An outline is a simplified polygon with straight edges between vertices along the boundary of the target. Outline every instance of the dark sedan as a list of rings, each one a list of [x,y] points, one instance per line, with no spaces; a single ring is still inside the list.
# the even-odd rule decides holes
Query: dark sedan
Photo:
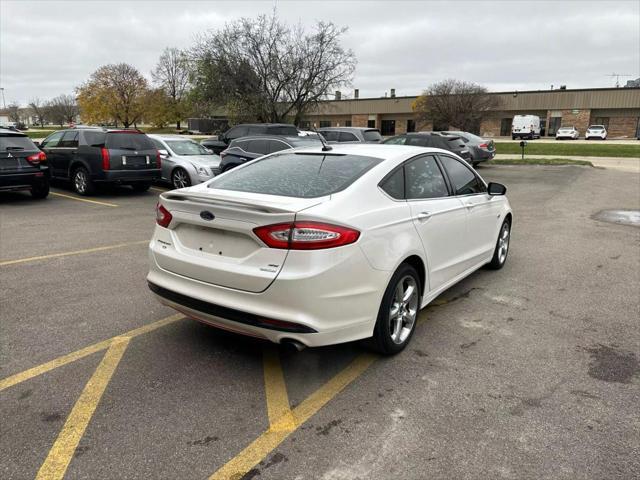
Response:
[[[46,155],[24,134],[8,129],[0,128],[0,191],[28,190],[34,198],[42,199],[47,197],[49,190],[49,181],[50,175],[46,160]]]
[[[412,133],[408,133],[392,137],[387,139],[382,142],[383,144],[408,145],[428,147],[439,148],[450,151],[454,153],[469,163],[471,163],[471,157],[470,152],[463,140],[460,137],[452,135],[446,135],[436,132],[416,132]]]
[[[264,155],[287,149],[308,146],[322,145],[321,141],[317,136],[291,137],[263,135],[244,137],[231,141],[229,148],[221,152],[220,172],[225,172],[237,166]]]
[[[493,140],[487,140],[468,132],[456,131],[443,131],[442,134],[455,136],[459,137],[466,145],[469,149],[473,166],[475,166],[482,162],[490,160],[494,158],[496,153],[495,146]]]

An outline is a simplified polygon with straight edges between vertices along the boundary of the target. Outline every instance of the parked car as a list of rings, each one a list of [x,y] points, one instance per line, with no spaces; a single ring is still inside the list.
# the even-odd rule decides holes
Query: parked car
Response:
[[[585,136],[585,140],[589,140],[595,138],[603,140],[606,140],[608,132],[604,125],[590,125],[586,131]]]
[[[39,146],[46,153],[52,177],[71,181],[73,187],[79,195],[89,195],[93,193],[97,183],[110,183],[130,185],[135,191],[142,192],[150,188],[152,182],[161,178],[161,161],[159,153],[147,135],[137,130],[111,130],[98,127],[74,128],[55,132],[47,137]]]
[[[471,162],[475,168],[479,163],[493,159],[496,153],[494,141],[484,139],[472,133],[459,131],[443,131],[442,134],[458,136],[466,145],[470,152]]]
[[[557,130],[555,138],[557,140],[565,139],[576,140],[579,138],[579,132],[572,126],[568,126],[564,127],[561,127]]]
[[[162,170],[162,180],[171,183],[174,188],[183,188],[209,180],[219,172],[220,156],[215,154],[202,145],[193,140],[176,135],[153,135],[147,135],[160,153]]]
[[[34,198],[43,199],[47,197],[49,192],[49,180],[50,176],[46,156],[34,143],[29,137],[24,134],[0,127],[0,191],[11,191],[28,190]]]
[[[383,140],[379,130],[374,128],[350,127],[326,127],[318,129],[318,132],[329,142],[334,143],[379,143]]]
[[[235,126],[228,130],[222,135],[203,140],[201,144],[218,154],[227,148],[231,142],[235,139],[251,135],[257,135],[261,134],[266,135],[289,136],[296,136],[301,132],[294,125],[286,124],[262,123],[264,124],[243,124]]]
[[[540,118],[535,115],[515,115],[512,122],[512,140],[525,138],[529,139],[540,138],[541,131]]]
[[[395,145],[408,145],[428,147],[439,148],[451,151],[471,164],[471,156],[470,151],[460,137],[452,135],[446,135],[435,132],[414,132],[412,133],[407,133],[386,139],[381,143]]]
[[[380,352],[391,355],[403,349],[412,337],[419,311],[441,293],[483,265],[498,270],[506,263],[513,215],[502,184],[487,183],[464,161],[443,150],[404,146],[346,144],[289,151],[282,151],[241,166],[204,184],[161,194],[157,208],[157,223],[150,245],[148,285],[161,302],[207,324],[280,343],[290,343],[299,347],[326,345],[373,337],[373,343]]]
[[[229,148],[221,152],[220,172],[225,172],[237,166],[264,155],[287,149],[308,146],[313,146],[322,145],[322,141],[316,136],[300,136],[290,137],[259,135],[255,136],[244,137],[234,140],[230,143]]]

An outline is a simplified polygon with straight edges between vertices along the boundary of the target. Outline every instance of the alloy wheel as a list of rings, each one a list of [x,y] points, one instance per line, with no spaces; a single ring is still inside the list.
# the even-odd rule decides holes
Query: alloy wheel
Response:
[[[179,169],[173,172],[173,184],[176,189],[188,187],[190,184],[190,180],[186,171]]]
[[[76,171],[74,178],[74,185],[78,193],[82,193],[86,192],[88,180],[86,172],[82,168]]]
[[[389,313],[389,331],[391,340],[396,344],[401,344],[405,342],[412,330],[417,317],[419,296],[418,286],[415,279],[411,275],[406,275],[397,283],[394,294]]]
[[[506,261],[506,259],[508,252],[510,236],[510,231],[509,224],[505,222],[502,227],[498,241],[498,258],[501,265]]]

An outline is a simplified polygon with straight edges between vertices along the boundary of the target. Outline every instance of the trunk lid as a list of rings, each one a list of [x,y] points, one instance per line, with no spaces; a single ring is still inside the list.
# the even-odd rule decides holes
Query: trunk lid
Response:
[[[109,132],[106,136],[105,147],[109,150],[110,160],[110,168],[116,170],[134,170],[157,169],[157,151],[148,137],[144,134],[131,131],[124,131],[120,132]]]
[[[157,239],[163,247],[155,250],[156,261],[162,269],[206,283],[256,293],[267,289],[280,272],[289,250],[270,248],[264,245],[253,232],[255,227],[273,224],[294,222],[297,212],[326,201],[329,197],[306,199],[201,188],[197,186],[190,189],[168,192],[161,195],[161,204],[173,215],[169,229],[158,229]]]

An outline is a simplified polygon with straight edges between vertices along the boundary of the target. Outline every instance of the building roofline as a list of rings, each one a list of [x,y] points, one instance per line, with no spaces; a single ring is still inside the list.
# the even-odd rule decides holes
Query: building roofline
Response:
[[[496,92],[490,91],[486,93],[493,95],[518,94],[541,93],[573,92],[594,91],[617,91],[640,90],[640,87],[598,87],[596,88],[562,89],[559,88],[551,90],[550,89],[546,90],[518,90],[500,91]],[[339,100],[332,99],[322,100],[320,102],[342,102],[359,101],[382,100],[415,99],[422,94],[416,95],[397,96],[391,97],[390,96],[376,97],[343,98]]]

